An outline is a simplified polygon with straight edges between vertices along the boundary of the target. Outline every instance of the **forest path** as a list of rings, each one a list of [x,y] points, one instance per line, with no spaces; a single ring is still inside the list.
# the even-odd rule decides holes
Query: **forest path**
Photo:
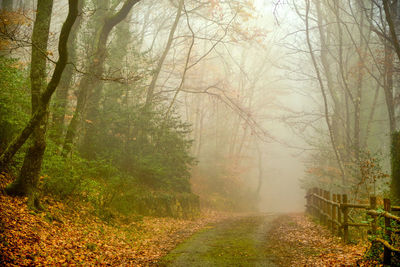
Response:
[[[271,223],[278,216],[269,214],[259,214],[249,216],[231,219],[222,222],[197,233],[188,240],[180,245],[163,258],[160,264],[162,266],[276,266],[272,261],[271,255],[266,252],[265,246],[267,243],[267,233],[271,227]]]

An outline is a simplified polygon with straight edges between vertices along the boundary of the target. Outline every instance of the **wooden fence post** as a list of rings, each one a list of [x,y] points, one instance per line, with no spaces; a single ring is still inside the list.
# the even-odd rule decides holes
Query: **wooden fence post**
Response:
[[[391,265],[391,250],[385,246],[384,247],[384,265]],[[390,218],[385,217],[384,222],[385,220],[385,235],[389,237],[389,242],[390,244],[391,230],[391,222]],[[384,199],[384,208],[385,212],[390,213],[391,211],[391,206],[390,199]]]
[[[325,203],[327,204],[327,225],[329,230],[332,230],[333,226],[332,215],[332,204],[330,202]],[[331,200],[331,193],[328,191],[326,191],[326,199],[329,201]]]
[[[323,224],[323,202],[319,197],[318,201],[319,199],[319,219],[321,224]],[[322,189],[318,189],[318,196],[322,197],[323,193],[322,195]]]
[[[343,215],[343,233],[344,241],[346,244],[349,240],[348,222],[348,207],[346,206],[348,203],[348,201],[347,194],[343,194],[342,199],[342,201],[344,205],[342,209]]]
[[[317,210],[316,208],[317,212],[317,216],[316,216],[319,220],[320,218],[320,201],[318,197],[319,195],[319,188],[316,188],[316,204]]]
[[[375,215],[369,215],[372,217],[371,226],[371,236],[372,234],[374,239],[376,238],[377,230],[377,216]],[[376,211],[377,207],[377,201],[376,196],[371,196],[370,199],[370,210],[375,211]],[[373,252],[371,253],[376,253],[379,249],[379,245],[377,241],[373,240],[372,241],[371,248],[369,249]]]
[[[331,212],[332,216],[332,233],[334,236],[337,232],[336,233],[337,224],[336,226],[337,216],[337,206],[335,205],[332,205],[331,208],[332,208]],[[337,196],[338,195],[334,194],[332,196],[332,201],[336,204],[337,202]]]
[[[313,213],[314,217],[318,217],[317,203],[317,199],[315,195],[313,195]],[[316,186],[313,190],[313,194],[317,194],[317,189]]]
[[[337,200],[339,204],[338,209],[338,215],[337,213],[338,221],[338,236],[343,237],[342,234],[342,213],[341,206],[340,206],[342,202],[342,197],[339,193],[337,196]]]
[[[372,235],[376,235],[377,231],[377,219],[376,215],[371,215],[372,219],[371,226],[371,233]],[[370,209],[372,210],[376,210],[377,208],[376,196],[371,196],[370,199]]]
[[[313,217],[314,215],[314,199],[313,195],[314,191],[314,188],[311,188],[310,191],[310,206],[311,204],[310,208],[310,212]]]
[[[328,204],[326,200],[328,196],[327,195],[328,192],[325,189],[323,192],[324,200],[325,198],[324,203],[324,222],[325,226],[329,227],[328,226],[328,220],[329,222],[328,213]]]
[[[326,191],[324,190],[322,190],[322,196],[324,200],[322,200],[322,204],[323,218],[323,225],[327,226],[326,225],[327,220],[326,213],[326,204],[325,200],[326,196]]]

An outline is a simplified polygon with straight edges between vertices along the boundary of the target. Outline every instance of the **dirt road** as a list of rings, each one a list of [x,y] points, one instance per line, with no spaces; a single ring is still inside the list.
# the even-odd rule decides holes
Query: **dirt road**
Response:
[[[266,252],[265,247],[267,240],[267,233],[271,226],[271,222],[277,217],[275,215],[267,214],[259,214],[257,215],[249,216],[227,220],[215,226],[208,227],[202,231],[197,233],[188,240],[180,245],[163,258],[160,264],[162,266],[257,266],[276,266],[272,261],[271,256]]]

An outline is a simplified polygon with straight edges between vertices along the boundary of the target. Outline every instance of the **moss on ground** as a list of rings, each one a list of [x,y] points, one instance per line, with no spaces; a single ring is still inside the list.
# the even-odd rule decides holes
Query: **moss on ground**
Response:
[[[211,228],[202,231],[196,234],[165,256],[159,264],[163,266],[274,266],[269,255],[265,253],[264,244],[266,240],[267,222],[271,218],[263,216],[253,216],[234,220],[230,220]]]

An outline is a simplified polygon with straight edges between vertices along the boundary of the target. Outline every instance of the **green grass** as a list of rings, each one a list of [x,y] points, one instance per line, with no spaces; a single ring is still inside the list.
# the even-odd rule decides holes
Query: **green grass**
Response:
[[[228,221],[218,225],[213,228],[204,230],[196,234],[191,238],[179,246],[162,259],[160,266],[274,266],[269,259],[268,255],[266,255],[263,249],[263,243],[265,242],[266,234],[264,227],[265,221],[265,217],[258,216],[256,217],[249,217],[238,220]]]

